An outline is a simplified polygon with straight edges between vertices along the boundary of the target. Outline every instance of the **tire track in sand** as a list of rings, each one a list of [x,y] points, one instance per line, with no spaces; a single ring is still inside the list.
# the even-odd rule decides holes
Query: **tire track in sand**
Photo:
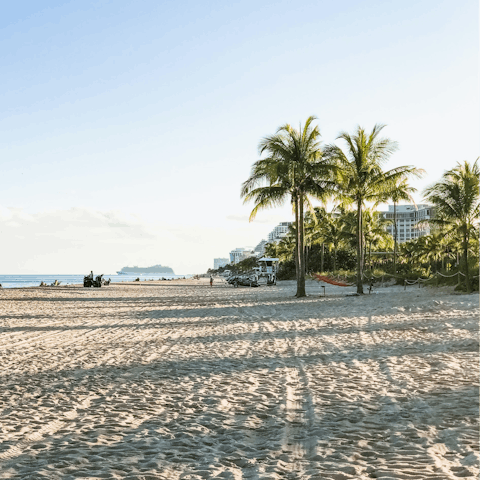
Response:
[[[63,414],[63,419],[54,420],[46,424],[37,431],[26,435],[23,440],[18,441],[15,445],[13,445],[7,450],[0,453],[0,460],[7,461],[19,456],[23,454],[24,450],[30,447],[32,444],[40,442],[45,439],[45,435],[51,436],[64,427],[77,417],[77,408],[85,409],[89,407],[92,400],[98,397],[96,394],[91,394],[71,410]]]

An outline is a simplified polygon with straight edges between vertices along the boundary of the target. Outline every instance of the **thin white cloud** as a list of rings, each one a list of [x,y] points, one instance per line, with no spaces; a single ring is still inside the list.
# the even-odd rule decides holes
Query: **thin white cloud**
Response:
[[[103,212],[82,208],[73,208],[66,210],[53,210],[29,214],[20,209],[1,207],[0,230],[6,248],[11,254],[3,262],[2,273],[75,273],[85,270],[84,265],[89,264],[91,259],[97,264],[113,265],[108,270],[116,269],[117,262],[112,260],[117,256],[121,259],[123,250],[128,251],[156,242],[157,236],[146,223],[140,221],[137,217],[125,215],[118,212]]]
[[[242,222],[249,222],[249,216],[247,215],[229,215],[225,217],[228,220]]]
[[[273,226],[283,221],[289,221],[290,219],[285,217],[285,215],[262,212],[261,211],[251,223],[249,215],[241,214],[234,214],[225,216],[226,220],[245,223],[270,224]]]

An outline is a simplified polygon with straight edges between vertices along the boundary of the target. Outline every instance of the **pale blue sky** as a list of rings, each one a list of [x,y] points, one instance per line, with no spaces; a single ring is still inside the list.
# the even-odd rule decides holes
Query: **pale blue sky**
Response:
[[[340,130],[352,131],[358,123],[370,129],[376,122],[389,124],[384,133],[401,144],[388,166],[412,164],[427,170],[428,176],[414,184],[421,189],[458,161],[475,159],[479,154],[478,1],[389,1],[203,2],[118,1],[30,2],[22,1],[3,4],[0,20],[0,160],[2,164],[2,187],[0,191],[0,232],[12,255],[2,265],[0,273],[74,273],[93,268],[107,272],[132,263],[169,265],[180,274],[203,271],[234,248],[258,243],[277,222],[289,218],[289,208],[266,212],[250,225],[245,219],[252,206],[243,206],[238,192],[257,156],[258,141],[285,122],[296,124],[316,114],[325,143],[332,142]],[[81,239],[82,230],[98,237],[99,243]]]

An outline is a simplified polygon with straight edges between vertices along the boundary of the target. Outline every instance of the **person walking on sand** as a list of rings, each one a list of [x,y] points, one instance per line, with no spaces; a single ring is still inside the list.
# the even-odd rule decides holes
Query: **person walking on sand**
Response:
[[[213,284],[213,277],[211,274],[210,279],[210,285],[212,288]]]

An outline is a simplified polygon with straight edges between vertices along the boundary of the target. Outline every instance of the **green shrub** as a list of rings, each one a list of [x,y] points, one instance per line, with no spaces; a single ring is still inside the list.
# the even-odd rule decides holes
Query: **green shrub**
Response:
[[[289,261],[280,263],[279,266],[277,274],[277,279],[280,280],[289,280],[296,279],[296,267],[294,259]]]

